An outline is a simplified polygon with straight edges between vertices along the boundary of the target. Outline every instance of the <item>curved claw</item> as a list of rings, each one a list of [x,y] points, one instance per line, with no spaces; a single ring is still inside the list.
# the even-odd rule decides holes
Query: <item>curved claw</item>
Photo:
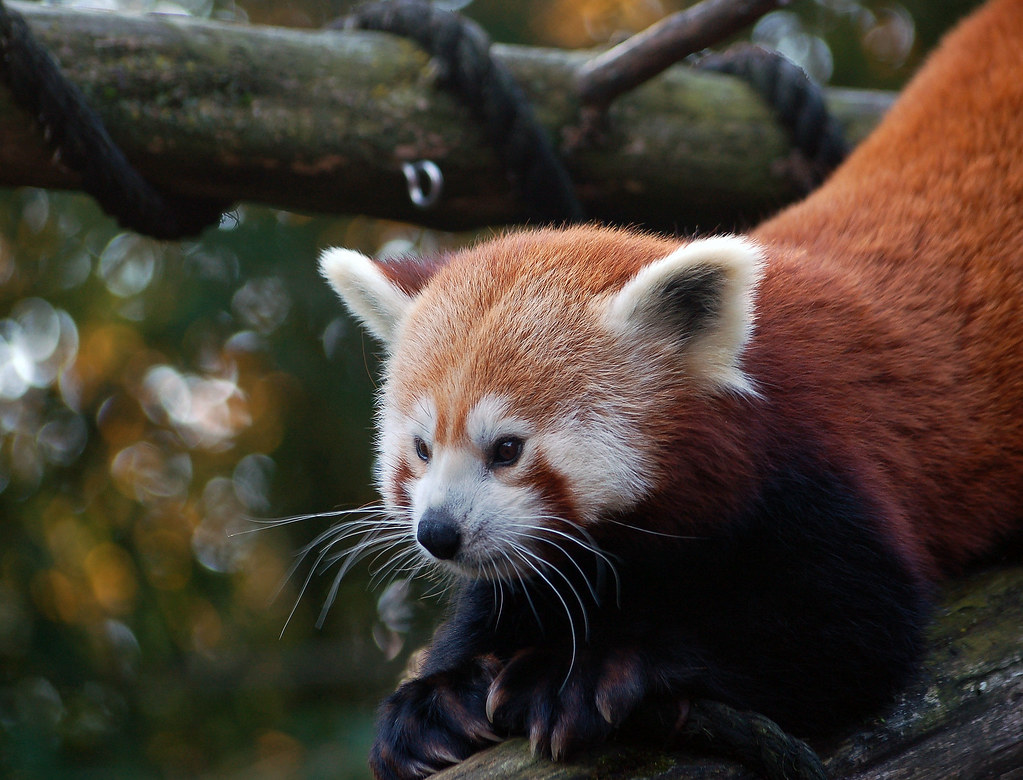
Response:
[[[595,706],[607,723],[615,727],[619,727],[645,697],[648,691],[648,683],[646,669],[637,653],[623,650],[611,652],[603,663],[595,694]]]
[[[499,668],[495,658],[476,658],[468,668],[438,673],[405,682],[383,703],[379,711],[377,738],[370,755],[370,766],[377,780],[417,780],[464,759],[491,743],[501,739],[493,730],[485,712],[485,695]]]
[[[616,649],[599,658],[578,658],[571,671],[566,674],[565,665],[546,651],[528,648],[516,654],[490,685],[485,704],[486,717],[500,730],[527,734],[534,753],[548,755],[555,759],[563,758],[581,749],[602,743],[619,727],[644,699],[648,690],[648,677],[642,658],[632,650]]]

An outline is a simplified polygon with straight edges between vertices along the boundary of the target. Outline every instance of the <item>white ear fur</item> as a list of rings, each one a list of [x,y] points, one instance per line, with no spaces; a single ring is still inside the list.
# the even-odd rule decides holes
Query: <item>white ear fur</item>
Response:
[[[368,257],[356,251],[343,248],[329,248],[321,253],[319,264],[321,272],[353,315],[360,320],[369,331],[388,348],[393,344],[400,324],[412,303],[412,298],[386,277],[375,262]]]
[[[609,300],[605,321],[616,332],[643,339],[654,339],[677,350],[684,359],[688,370],[714,387],[755,394],[753,383],[740,368],[741,353],[752,332],[755,293],[763,265],[763,252],[753,241],[737,236],[720,236],[694,241],[645,266]]]

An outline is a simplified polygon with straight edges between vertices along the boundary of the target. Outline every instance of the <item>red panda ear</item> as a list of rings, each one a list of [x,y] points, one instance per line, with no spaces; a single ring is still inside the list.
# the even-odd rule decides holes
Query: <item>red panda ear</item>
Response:
[[[740,368],[741,353],[752,332],[754,294],[763,263],[762,250],[750,240],[734,236],[723,236],[694,241],[641,269],[608,303],[606,320],[612,329],[630,338],[654,339],[678,350],[689,373],[716,389],[729,389],[746,393],[755,392],[753,384]]]
[[[359,319],[368,330],[388,348],[392,347],[400,323],[411,306],[414,296],[384,271],[381,264],[356,251],[343,248],[333,248],[322,251],[319,264],[321,272],[339,296],[352,315]]]

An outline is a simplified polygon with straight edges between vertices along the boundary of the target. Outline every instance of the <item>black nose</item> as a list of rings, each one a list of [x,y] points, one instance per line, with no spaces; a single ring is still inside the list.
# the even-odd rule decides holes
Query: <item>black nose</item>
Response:
[[[458,551],[460,544],[460,533],[454,517],[444,509],[429,508],[425,511],[420,520],[417,533],[417,540],[435,557],[442,560],[452,559]]]

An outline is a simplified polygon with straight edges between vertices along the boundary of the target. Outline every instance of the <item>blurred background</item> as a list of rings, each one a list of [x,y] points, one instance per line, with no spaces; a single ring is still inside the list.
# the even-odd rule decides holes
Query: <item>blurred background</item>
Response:
[[[365,777],[375,703],[393,687],[410,651],[425,642],[442,605],[425,586],[401,580],[374,582],[372,561],[348,574],[321,628],[315,626],[333,580],[330,574],[307,579],[308,559],[286,580],[298,552],[332,524],[327,512],[371,503],[372,396],[378,365],[375,345],[344,314],[314,268],[319,248],[341,244],[372,254],[429,253],[475,239],[365,218],[300,215],[240,204],[198,240],[163,244],[122,231],[83,196],[37,190],[0,191],[0,775],[11,777]],[[750,34],[756,41],[778,48],[824,83],[898,89],[942,32],[976,2],[801,0],[764,18]],[[475,17],[497,41],[561,47],[591,47],[618,40],[687,5],[669,0],[479,0],[438,3]],[[316,27],[344,13],[352,4],[335,0],[85,0],[65,5],[128,12],[160,11],[257,24]],[[302,518],[282,525],[256,520]]]

